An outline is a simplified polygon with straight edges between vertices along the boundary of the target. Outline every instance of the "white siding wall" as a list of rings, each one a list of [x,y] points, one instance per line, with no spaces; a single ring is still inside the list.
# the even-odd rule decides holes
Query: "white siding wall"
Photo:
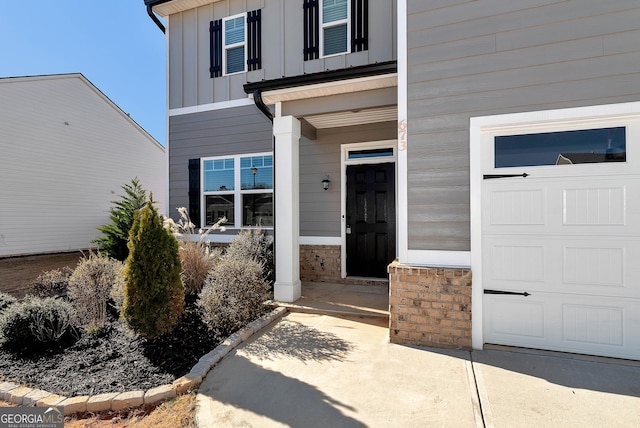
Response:
[[[25,78],[0,79],[0,256],[67,251],[91,247],[91,241],[101,234],[95,229],[108,221],[108,213],[112,200],[118,200],[122,194],[121,186],[137,176],[146,189],[152,191],[160,213],[165,213],[166,165],[165,150],[151,137],[80,74]]]

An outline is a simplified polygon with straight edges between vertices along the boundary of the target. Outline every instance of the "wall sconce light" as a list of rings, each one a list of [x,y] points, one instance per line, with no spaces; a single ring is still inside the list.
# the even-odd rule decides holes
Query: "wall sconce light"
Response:
[[[322,184],[323,188],[325,191],[329,189],[330,180],[328,175],[322,180]]]

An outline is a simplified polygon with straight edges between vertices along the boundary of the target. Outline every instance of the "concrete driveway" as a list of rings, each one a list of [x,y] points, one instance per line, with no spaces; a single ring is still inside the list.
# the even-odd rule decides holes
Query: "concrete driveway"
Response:
[[[640,367],[637,363],[615,360],[568,356],[564,354],[508,350],[466,351],[450,351],[389,344],[386,318],[349,316],[345,317],[304,313],[290,313],[226,356],[208,375],[198,392],[196,415],[199,427],[483,427],[535,427],[640,426]]]

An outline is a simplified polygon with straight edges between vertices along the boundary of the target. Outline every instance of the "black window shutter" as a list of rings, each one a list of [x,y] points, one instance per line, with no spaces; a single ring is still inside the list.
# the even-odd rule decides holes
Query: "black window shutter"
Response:
[[[351,51],[356,52],[368,50],[368,0],[351,0]]]
[[[249,71],[261,69],[261,10],[259,9],[247,13],[248,41],[248,56],[247,63]]]
[[[201,227],[200,222],[200,205],[201,201],[200,182],[200,159],[189,159],[188,167],[189,171],[189,189],[188,193],[189,199],[189,215],[192,222],[195,226],[197,228]]]
[[[304,59],[305,61],[319,58],[319,33],[320,29],[319,14],[319,0],[304,0],[303,9],[304,7]]]
[[[210,22],[210,75],[212,78],[222,76],[222,56],[223,52],[222,41],[222,20],[218,19]]]

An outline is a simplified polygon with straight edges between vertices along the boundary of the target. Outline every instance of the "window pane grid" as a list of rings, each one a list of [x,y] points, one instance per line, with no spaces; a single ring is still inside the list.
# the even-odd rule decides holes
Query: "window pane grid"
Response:
[[[273,189],[273,163],[272,156],[255,156],[253,157],[249,157],[241,158],[240,162],[241,166],[241,190],[256,189]]]
[[[233,158],[209,160],[203,162],[203,192],[222,191],[233,191],[235,187],[234,178],[234,165]]]
[[[211,225],[218,221],[220,217],[227,217],[227,227],[250,227],[254,226],[267,227],[273,227],[273,156],[269,154],[258,155],[238,155],[231,158],[204,159],[202,163],[203,185],[203,200],[204,205],[203,214],[205,225]]]
[[[245,27],[246,15],[241,15],[235,17],[224,19],[224,75],[246,72],[246,29]]]
[[[231,19],[225,21],[225,46],[229,46],[235,44],[244,43],[245,35],[244,16]]]
[[[348,11],[348,5],[346,0],[324,0],[322,6],[323,20],[323,24],[347,19]]]

